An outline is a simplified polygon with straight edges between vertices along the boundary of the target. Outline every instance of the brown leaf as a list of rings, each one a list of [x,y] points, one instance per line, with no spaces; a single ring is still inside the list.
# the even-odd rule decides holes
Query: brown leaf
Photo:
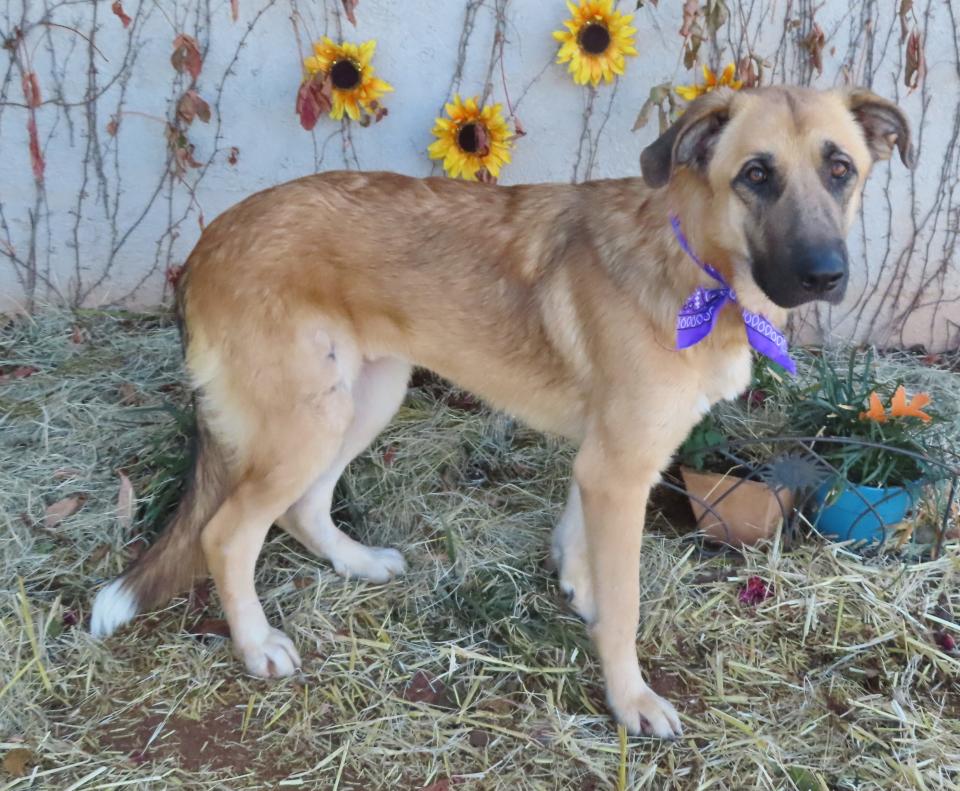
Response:
[[[60,500],[50,505],[45,509],[44,522],[46,528],[51,529],[56,527],[67,518],[77,512],[82,506],[86,500],[86,496],[82,494],[77,494]]]
[[[331,75],[319,73],[302,83],[297,95],[295,110],[300,119],[301,126],[308,131],[312,130],[321,116],[329,112],[332,107],[332,96],[333,84]]]
[[[189,89],[183,95],[179,101],[177,107],[177,114],[186,124],[190,125],[195,118],[199,118],[203,123],[208,123],[211,116],[209,104],[193,89]]]
[[[240,152],[238,147],[234,146],[230,148],[229,153],[227,159],[228,163],[232,166],[236,165],[238,161]]]
[[[23,777],[28,773],[30,764],[35,762],[35,757],[32,751],[26,748],[14,748],[5,754],[3,760],[3,766],[6,772],[15,777]]]
[[[742,88],[753,88],[760,84],[762,77],[762,65],[756,56],[751,54],[741,59],[737,69],[738,75],[743,84]]]
[[[900,20],[901,28],[901,44],[905,42],[908,36],[909,32],[908,17],[911,13],[913,6],[913,0],[901,0],[898,12],[898,16]]]
[[[184,268],[183,265],[172,264],[167,267],[165,275],[166,282],[175,290],[177,287]]]
[[[13,380],[27,378],[40,370],[33,366],[25,365],[27,366],[18,366],[8,369],[0,367],[0,385]]]
[[[131,17],[125,13],[122,4],[120,0],[116,0],[112,4],[111,9],[114,14],[119,18],[124,28],[128,28],[132,21]]]
[[[199,75],[202,67],[202,58],[198,43],[193,37],[181,33],[176,36],[173,43],[174,48],[170,58],[171,64],[176,71],[181,73],[185,71],[189,73],[195,83]]]
[[[230,638],[230,630],[227,621],[223,619],[211,618],[206,618],[201,620],[191,628],[187,632],[196,636],[207,636],[212,635],[226,638]]]
[[[348,20],[356,27],[357,23],[355,12],[356,7],[359,5],[359,0],[342,0],[343,7]]]
[[[654,108],[658,107],[668,98],[671,88],[671,83],[667,82],[656,86],[651,89],[647,98],[642,106],[633,126],[631,131],[636,131],[646,126],[650,119],[650,116]]]
[[[35,72],[29,71],[22,74],[21,80],[23,93],[28,107],[35,108],[41,104],[42,100],[38,78]]]
[[[110,136],[115,137],[117,133],[119,125],[119,120],[117,116],[112,116],[106,127],[106,131]]]
[[[514,136],[518,138],[526,135],[525,128],[518,117],[514,114],[513,118],[514,132]]]
[[[120,404],[129,406],[132,405],[141,405],[143,402],[143,397],[136,385],[129,382],[123,382],[117,388]]]
[[[912,90],[918,88],[925,74],[926,68],[922,37],[916,27],[907,37],[904,80],[906,86]]]
[[[109,544],[101,544],[91,552],[87,559],[91,565],[94,567],[107,556],[111,548]]]
[[[45,164],[40,147],[39,138],[35,117],[31,114],[29,117],[27,126],[29,138],[29,149],[32,168],[35,180],[39,183],[42,183],[44,174]]]
[[[117,520],[122,530],[126,531],[132,525],[135,512],[135,494],[133,486],[127,475],[122,472],[118,472],[120,482],[117,503]]]
[[[680,35],[686,38],[692,33],[694,24],[700,12],[698,0],[685,0],[682,11],[683,17],[682,25],[680,29]]]
[[[412,702],[421,702],[429,704],[433,704],[442,698],[445,692],[445,687],[443,683],[425,671],[419,669],[405,687],[402,694],[403,699]]]
[[[231,8],[231,16],[233,21],[236,22],[239,16],[239,0],[230,0]]]
[[[470,730],[468,737],[468,741],[470,745],[477,748],[481,748],[487,746],[491,739],[490,733],[478,729]]]
[[[88,331],[83,327],[79,325],[74,325],[73,329],[72,329],[70,338],[72,343],[78,345],[84,344],[90,339]]]
[[[823,63],[822,54],[825,44],[825,34],[819,24],[814,23],[809,34],[805,37],[801,43],[804,48],[808,51],[813,68],[815,68],[818,74],[822,74],[823,70]]]

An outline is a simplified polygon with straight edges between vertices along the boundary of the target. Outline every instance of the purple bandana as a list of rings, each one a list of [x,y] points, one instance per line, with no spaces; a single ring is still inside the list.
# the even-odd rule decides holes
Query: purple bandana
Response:
[[[699,343],[713,331],[720,312],[727,303],[736,303],[737,299],[734,291],[717,270],[699,259],[690,246],[681,229],[678,217],[672,214],[671,224],[680,246],[704,272],[720,284],[720,288],[709,288],[697,287],[684,303],[677,316],[677,349],[684,349]],[[796,366],[790,356],[786,336],[762,315],[741,309],[749,344],[758,352],[784,368],[792,374],[796,374]]]

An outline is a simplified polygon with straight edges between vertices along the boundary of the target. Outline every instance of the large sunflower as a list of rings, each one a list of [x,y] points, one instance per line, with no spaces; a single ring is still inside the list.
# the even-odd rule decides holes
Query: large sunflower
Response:
[[[719,76],[715,73],[704,63],[703,67],[704,83],[676,87],[675,92],[687,101],[691,101],[722,86],[728,87],[734,90],[739,90],[743,84],[742,80],[735,79],[736,68],[734,63],[729,63]]]
[[[347,42],[337,44],[325,36],[322,41],[314,43],[314,55],[303,60],[308,80],[321,73],[329,76],[332,86],[332,104],[330,115],[333,119],[341,119],[345,113],[353,120],[360,120],[361,110],[375,115],[378,99],[394,89],[388,82],[374,76],[374,69],[371,63],[377,41],[371,40],[359,45]]]
[[[494,178],[498,177],[501,167],[510,162],[511,135],[499,104],[480,107],[477,96],[463,102],[458,94],[452,103],[444,105],[448,118],[437,118],[432,132],[438,139],[428,147],[430,159],[442,159],[445,172],[451,177],[475,180],[483,170]]]
[[[637,56],[633,35],[637,30],[630,25],[634,17],[614,10],[614,0],[580,0],[579,6],[566,2],[572,17],[563,23],[567,31],[555,31],[552,36],[562,43],[557,55],[557,63],[569,63],[569,70],[576,83],[598,85],[601,79],[611,83],[616,75],[622,75],[625,67],[625,56]]]

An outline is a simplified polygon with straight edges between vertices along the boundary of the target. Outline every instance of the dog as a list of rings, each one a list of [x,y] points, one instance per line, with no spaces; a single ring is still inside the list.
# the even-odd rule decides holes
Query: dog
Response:
[[[760,316],[771,327],[783,322],[789,309],[814,300],[841,301],[849,274],[845,237],[857,212],[863,183],[875,161],[890,158],[895,147],[908,168],[914,163],[908,120],[896,105],[867,91],[768,87],[735,92],[722,88],[696,99],[673,125],[641,153],[642,178],[507,187],[383,173],[335,172],[313,175],[255,194],[221,215],[206,228],[187,262],[178,294],[186,363],[195,396],[198,450],[185,495],[165,532],[126,572],[99,592],[92,607],[91,631],[101,637],[210,574],[216,584],[237,654],[252,675],[286,677],[301,665],[294,642],[268,623],[254,587],[255,562],[274,522],[343,575],[382,583],[406,569],[397,550],[363,546],[340,531],[329,516],[334,487],[344,469],[388,423],[403,400],[412,366],[426,367],[541,431],[562,435],[578,445],[569,498],[552,540],[562,589],[588,626],[602,668],[610,711],[628,731],[673,739],[683,733],[678,713],[642,677],[634,641],[640,617],[641,541],[648,493],[686,435],[714,402],[735,397],[748,385],[752,366],[745,317]],[[678,309],[720,278],[739,307],[716,311],[711,332],[688,348],[677,349]]]

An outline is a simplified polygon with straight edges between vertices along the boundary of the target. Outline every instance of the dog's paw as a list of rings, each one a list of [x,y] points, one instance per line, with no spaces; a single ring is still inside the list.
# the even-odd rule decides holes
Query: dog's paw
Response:
[[[406,564],[400,552],[392,548],[370,547],[353,541],[341,543],[330,555],[330,559],[336,572],[347,578],[357,578],[376,583],[384,583],[406,571]]]
[[[650,735],[665,739],[675,739],[682,736],[682,727],[678,713],[671,703],[657,694],[644,684],[631,693],[615,698],[612,694],[608,694],[608,703],[616,719],[633,735]]]
[[[269,627],[261,638],[239,642],[234,640],[234,649],[251,675],[266,678],[280,678],[292,675],[301,667],[301,659],[291,639],[281,631]]]
[[[590,574],[585,554],[564,553],[560,561],[559,576],[560,589],[572,609],[588,624],[593,623],[596,617],[596,610],[593,592],[592,578]]]

